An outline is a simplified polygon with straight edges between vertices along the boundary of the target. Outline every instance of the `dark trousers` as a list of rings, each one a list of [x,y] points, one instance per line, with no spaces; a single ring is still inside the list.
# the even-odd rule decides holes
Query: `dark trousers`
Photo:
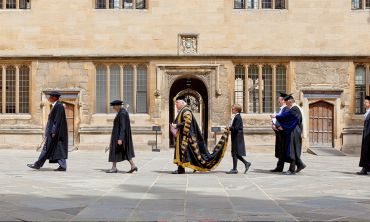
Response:
[[[181,166],[178,166],[178,173],[184,173],[185,172],[185,168]]]
[[[234,153],[232,153],[233,163],[233,170],[237,170],[237,162],[238,160],[242,161],[246,166],[247,162],[243,157],[238,154]]]
[[[41,168],[43,166],[47,159],[46,155],[47,151],[46,153],[46,147],[44,146],[37,161],[33,164]],[[65,159],[61,159],[57,161],[60,166],[61,167],[65,169],[67,168],[67,164]]]

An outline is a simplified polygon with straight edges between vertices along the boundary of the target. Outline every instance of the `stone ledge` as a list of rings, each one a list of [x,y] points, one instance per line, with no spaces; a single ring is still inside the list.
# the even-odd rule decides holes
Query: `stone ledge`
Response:
[[[112,127],[81,127],[78,132],[81,134],[110,134],[112,131]],[[156,133],[157,132],[152,130],[152,126],[148,126],[150,127],[132,127],[132,134],[142,134],[155,135]],[[162,135],[162,131],[157,131],[158,135]]]
[[[4,126],[0,127],[0,134],[43,134],[43,129],[40,127],[29,127],[11,126]]]
[[[342,134],[344,135],[349,134],[362,134],[363,128],[364,127],[355,126],[353,127],[349,127],[343,128]]]

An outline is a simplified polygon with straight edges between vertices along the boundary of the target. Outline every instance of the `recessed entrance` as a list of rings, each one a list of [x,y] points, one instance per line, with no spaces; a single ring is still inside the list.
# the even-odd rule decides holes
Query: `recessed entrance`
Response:
[[[181,95],[186,97],[189,104],[197,121],[204,138],[207,142],[208,134],[208,95],[207,88],[204,83],[200,80],[195,78],[189,77],[185,77],[177,80],[173,83],[170,89],[169,98],[169,119],[172,123],[177,115],[175,105],[175,98]],[[174,139],[173,139],[172,135],[169,135],[170,141],[170,147],[174,147],[175,143]]]
[[[309,127],[310,136],[309,134],[310,142],[310,147],[333,147],[333,138],[334,106],[326,102],[320,101],[309,105]]]

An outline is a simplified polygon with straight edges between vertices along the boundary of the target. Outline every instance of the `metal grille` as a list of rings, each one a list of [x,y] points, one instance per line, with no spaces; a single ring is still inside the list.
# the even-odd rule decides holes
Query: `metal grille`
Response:
[[[286,92],[287,90],[286,84],[287,80],[286,71],[286,67],[283,65],[278,65],[276,68],[276,95],[279,95],[280,92]],[[276,111],[278,112],[280,109],[279,105],[280,104],[276,103]]]
[[[96,113],[105,113],[107,112],[106,108],[107,104],[106,96],[107,97],[106,89],[107,85],[107,70],[105,66],[98,66],[96,69]]]
[[[275,0],[275,9],[285,9],[286,8],[285,4],[285,0]]]
[[[370,7],[370,0],[366,0],[365,4],[367,5],[365,5],[366,9],[369,9]]]
[[[258,9],[258,0],[248,0],[248,1],[247,5],[248,9]]]
[[[125,104],[129,105],[128,106],[127,110],[131,113],[133,112],[133,76],[134,78],[133,71],[133,67],[128,65],[123,68],[124,82],[123,90],[124,92],[124,98]]]
[[[104,0],[96,0],[96,8],[99,9],[105,9],[106,7],[106,1]]]
[[[112,100],[121,99],[120,92],[121,85],[120,82],[120,66],[116,65],[112,65],[114,66],[110,66],[110,100]],[[109,111],[114,112],[112,109]]]
[[[16,113],[16,70],[14,66],[10,66],[6,68],[6,113]]]
[[[109,8],[111,9],[115,8],[119,8],[120,6],[119,7],[120,1],[121,0],[109,0]]]
[[[235,67],[235,85],[234,98],[234,102],[235,104],[239,104],[242,108],[243,109],[242,112],[245,112],[244,99],[245,83],[244,85],[245,75],[245,67],[241,65],[239,65]]]
[[[0,0],[0,9],[3,9],[3,2],[4,1]]]
[[[265,9],[272,9],[272,0],[262,0],[262,8]]]
[[[30,70],[28,66],[21,66],[19,72],[19,113],[29,113],[29,87],[30,81],[29,83]]]
[[[361,114],[365,113],[365,108],[363,104],[366,92],[366,80],[365,73],[366,75],[366,70],[364,66],[357,66],[355,75],[356,75],[355,79],[356,103],[356,114]]]
[[[136,9],[146,9],[146,0],[136,0]]]
[[[258,76],[259,70],[257,65],[250,65],[248,69],[248,87],[249,98],[248,109],[248,113],[258,113],[259,111],[259,86]]]
[[[123,8],[126,9],[133,9],[133,0],[123,0]]]
[[[137,95],[136,106],[136,112],[139,113],[147,113],[147,70],[146,66],[142,65],[139,65],[137,68],[137,92],[136,97]]]
[[[268,65],[264,65],[262,69],[263,90],[263,96],[264,94],[263,101],[263,111],[264,113],[268,113],[273,112],[273,108],[272,101],[273,103],[272,94],[272,67]]]

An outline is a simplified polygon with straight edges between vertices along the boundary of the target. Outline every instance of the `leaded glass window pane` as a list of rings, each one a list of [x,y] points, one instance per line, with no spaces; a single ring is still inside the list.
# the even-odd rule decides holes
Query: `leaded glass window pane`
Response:
[[[281,91],[282,92],[286,93],[287,92],[286,79],[287,78],[286,73],[286,67],[283,65],[278,65],[276,68],[276,95],[279,95]],[[276,103],[276,111],[279,111],[280,109],[279,105],[280,104]]]
[[[366,70],[364,66],[358,66],[356,67],[355,80],[355,89],[356,97],[355,95],[356,105],[356,113],[359,114],[365,113],[365,108],[363,104],[366,92]]]
[[[134,78],[133,67],[131,66],[125,66],[123,69],[124,87],[123,85],[124,96],[123,100],[128,107],[127,109],[131,114],[133,111],[133,76]]]
[[[264,65],[262,69],[263,97],[263,105],[262,103],[264,113],[269,113],[273,112],[273,108],[272,87],[272,67],[267,65]]]
[[[136,112],[139,113],[147,113],[147,70],[146,66],[142,65],[141,65],[137,67],[137,90],[136,97],[137,95],[136,104]]]
[[[30,92],[29,88],[30,82],[29,83],[30,75],[30,70],[28,66],[21,66],[19,70],[19,113],[29,113],[29,92]]]
[[[110,65],[110,98],[111,102],[113,100],[121,99],[120,92],[121,87],[120,80],[120,66],[116,65],[112,65],[111,67]],[[111,112],[114,112],[112,111],[114,110],[110,109]]]
[[[8,66],[6,69],[6,113],[15,113],[16,111],[16,70],[14,66]]]
[[[107,88],[107,70],[105,66],[98,66],[96,69],[96,113],[106,113],[107,111],[107,92],[106,94]]]
[[[250,65],[248,68],[248,91],[249,95],[248,112],[251,113],[258,113],[259,111],[259,79],[258,81],[259,70],[257,65]]]
[[[265,9],[272,9],[272,0],[262,0],[262,8]]]
[[[244,85],[245,79],[245,67],[241,65],[239,65],[235,67],[235,81],[234,102],[235,104],[239,104],[242,108],[243,109],[242,112],[245,112],[244,99],[245,83]]]

